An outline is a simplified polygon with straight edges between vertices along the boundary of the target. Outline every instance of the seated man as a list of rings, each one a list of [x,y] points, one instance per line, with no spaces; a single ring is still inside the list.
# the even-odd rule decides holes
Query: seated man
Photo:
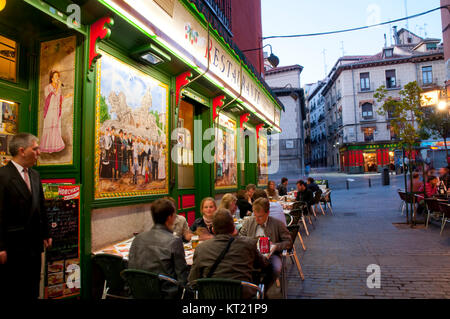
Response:
[[[150,230],[139,234],[134,239],[130,247],[128,269],[138,269],[169,276],[177,280],[183,286],[187,283],[188,269],[186,262],[182,239],[173,235],[173,226],[177,216],[175,207],[172,201],[165,199],[158,199],[152,204],[151,209],[154,225]],[[161,289],[166,293],[166,298],[175,298],[180,296],[178,287],[172,284],[164,282]]]
[[[245,220],[244,224],[240,230],[240,235],[252,238],[268,237],[271,243],[271,254],[269,259],[271,263],[273,276],[271,282],[267,284],[267,289],[270,287],[274,280],[280,276],[282,265],[280,256],[283,250],[292,248],[292,240],[288,229],[281,221],[269,216],[269,211],[270,205],[267,198],[257,198],[253,204],[253,216]]]
[[[252,274],[253,270],[259,268],[263,269],[269,266],[268,260],[261,255],[257,249],[256,240],[240,236],[232,237],[235,230],[234,221],[229,210],[220,207],[215,214],[213,221],[213,229],[215,237],[198,245],[194,253],[193,264],[189,276],[189,282],[201,278],[224,278],[252,282]],[[233,239],[226,253],[215,269],[211,270],[217,259],[226,248],[232,239]],[[254,294],[254,290],[243,290],[243,298],[251,298]]]
[[[278,190],[279,196],[283,196],[287,195],[288,191],[287,193],[288,179],[285,177],[284,176],[281,180],[281,184],[279,184],[277,188]]]
[[[317,185],[312,177],[308,177],[307,182],[307,188],[313,192],[314,193],[319,192],[321,195],[322,191],[318,185]]]
[[[273,218],[280,220],[286,227],[286,218],[282,207],[280,203],[276,201],[270,201],[269,215]],[[264,198],[268,199],[268,195],[267,194],[264,190],[258,189],[257,189],[254,194],[253,196],[254,200],[258,199],[259,198]]]
[[[297,181],[297,194],[296,201],[306,202],[307,206],[308,206],[308,210],[311,211],[311,207],[314,203],[314,196],[312,192],[312,191],[307,188],[307,184],[302,180]]]

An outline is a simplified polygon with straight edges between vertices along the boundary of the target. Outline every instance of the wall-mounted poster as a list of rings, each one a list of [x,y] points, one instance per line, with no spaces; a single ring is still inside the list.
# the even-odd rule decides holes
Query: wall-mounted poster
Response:
[[[169,89],[167,85],[103,52],[102,57],[97,64],[96,128],[96,159],[95,182],[95,198],[106,198],[125,197],[168,193],[168,99]]]
[[[218,127],[216,127],[215,140],[215,188],[218,189],[237,188],[237,151],[236,153],[237,146],[236,125],[236,121],[223,114],[220,114]]]
[[[0,99],[0,167],[6,165],[12,157],[9,151],[9,143],[13,135],[18,132],[18,104],[14,102]]]
[[[268,183],[268,156],[267,137],[263,135],[260,134],[258,140],[258,186],[266,186]]]
[[[71,165],[73,162],[73,139],[74,105],[75,64],[76,36],[69,37],[43,42],[41,44],[39,67],[39,103],[38,136],[40,140],[41,154],[37,164],[41,166],[48,165]]]

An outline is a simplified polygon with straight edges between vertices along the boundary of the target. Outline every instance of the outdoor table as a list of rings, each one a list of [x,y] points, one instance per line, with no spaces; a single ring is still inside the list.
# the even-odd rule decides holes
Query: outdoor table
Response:
[[[128,257],[130,248],[134,237],[112,245],[93,253],[96,254],[103,253],[107,254],[111,254],[115,255],[120,256],[128,263]],[[193,262],[193,258],[194,250],[191,242],[184,244],[185,257],[187,265],[191,266]],[[200,240],[199,244],[202,242]]]

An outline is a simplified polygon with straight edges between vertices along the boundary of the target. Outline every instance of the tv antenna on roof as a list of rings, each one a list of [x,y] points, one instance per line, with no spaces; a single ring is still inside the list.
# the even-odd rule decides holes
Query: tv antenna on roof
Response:
[[[406,18],[408,16],[407,1],[407,0],[404,1],[405,9],[405,14]],[[406,19],[406,28],[409,32],[409,19]]]

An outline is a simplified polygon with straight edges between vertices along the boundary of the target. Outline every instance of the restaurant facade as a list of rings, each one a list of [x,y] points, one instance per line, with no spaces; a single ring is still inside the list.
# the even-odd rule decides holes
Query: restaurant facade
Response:
[[[267,135],[280,132],[281,104],[220,23],[220,16],[209,1],[179,0],[168,1],[128,0],[47,1],[31,0],[7,0],[0,3],[0,42],[1,164],[5,165],[10,158],[7,147],[10,136],[18,132],[30,132],[40,138],[41,154],[37,167],[45,184],[50,185],[63,183],[77,185],[75,195],[66,189],[59,197],[69,200],[79,199],[70,225],[76,236],[77,253],[46,265],[44,298],[91,297],[91,254],[107,245],[127,239],[151,226],[150,205],[155,199],[168,196],[176,200],[178,213],[184,215],[190,225],[200,214],[199,206],[202,199],[209,196],[219,199],[227,192],[235,192],[250,183],[265,186],[268,180],[268,154]],[[69,268],[77,270],[69,281],[66,274]],[[80,277],[75,288],[69,282],[74,276]]]

